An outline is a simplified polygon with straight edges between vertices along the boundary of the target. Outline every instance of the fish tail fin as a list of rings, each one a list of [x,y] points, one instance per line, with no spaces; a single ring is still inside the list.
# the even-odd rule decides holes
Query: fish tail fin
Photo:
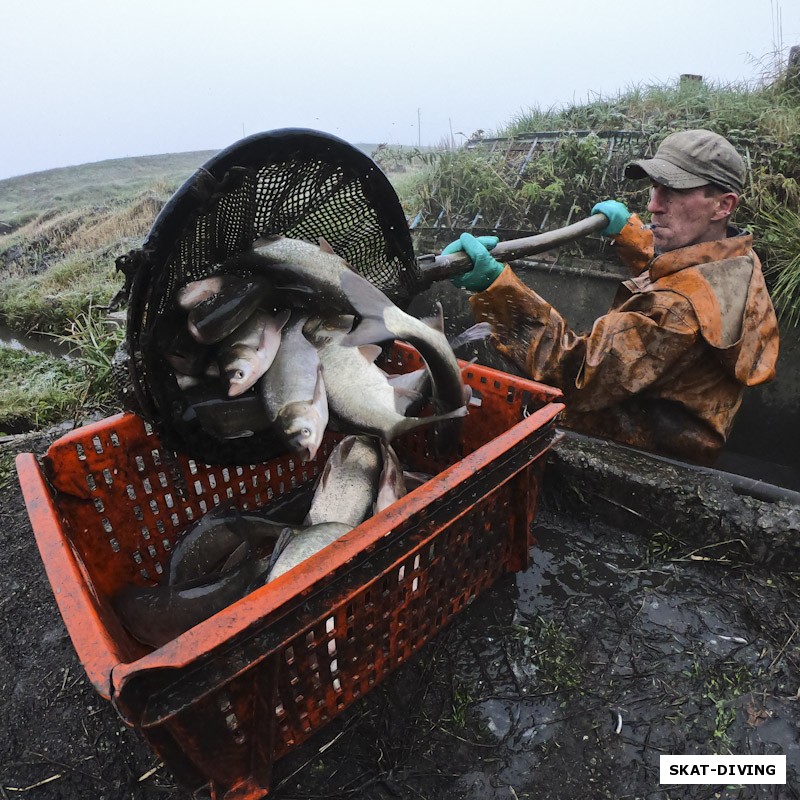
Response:
[[[481,322],[473,325],[454,337],[450,341],[450,345],[452,349],[456,348],[473,341],[483,340],[492,334],[493,330],[492,325],[487,322]]]
[[[395,335],[388,330],[384,322],[384,311],[394,305],[382,292],[365,278],[353,271],[344,270],[340,277],[340,283],[342,290],[347,297],[354,309],[362,319],[355,330],[345,336],[341,339],[340,344],[346,346],[356,346],[395,339]]]
[[[425,417],[407,417],[393,428],[391,438],[424,425],[435,425],[464,417],[468,412],[466,405],[464,405],[452,411]]]

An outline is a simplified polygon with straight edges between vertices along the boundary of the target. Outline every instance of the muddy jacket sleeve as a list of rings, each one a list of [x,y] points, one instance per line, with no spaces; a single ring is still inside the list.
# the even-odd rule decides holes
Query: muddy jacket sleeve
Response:
[[[675,292],[652,292],[630,296],[595,322],[590,334],[576,335],[557,311],[507,268],[488,290],[473,296],[470,300],[476,319],[493,324],[495,347],[533,378],[560,387],[575,411],[597,410],[613,405],[659,381],[667,379],[671,369],[698,345],[699,323],[689,302]]]
[[[635,275],[641,274],[647,267],[654,255],[654,248],[653,235],[650,229],[646,227],[638,215],[632,214],[618,235],[613,238],[614,251],[619,258],[631,271]]]

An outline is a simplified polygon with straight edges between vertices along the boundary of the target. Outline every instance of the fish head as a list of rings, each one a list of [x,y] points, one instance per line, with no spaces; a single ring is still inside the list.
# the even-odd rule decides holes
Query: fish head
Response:
[[[313,403],[297,402],[285,407],[278,416],[277,423],[290,450],[298,455],[304,463],[315,458],[325,432],[327,421]]]
[[[233,359],[228,363],[224,367],[223,373],[228,385],[228,397],[236,397],[242,394],[254,385],[259,376],[252,358],[242,355]]]

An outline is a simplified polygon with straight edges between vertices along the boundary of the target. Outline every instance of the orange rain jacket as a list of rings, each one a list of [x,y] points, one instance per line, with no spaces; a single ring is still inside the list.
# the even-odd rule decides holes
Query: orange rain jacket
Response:
[[[581,336],[571,330],[561,315],[535,292],[524,285],[508,266],[488,289],[471,297],[475,318],[493,324],[495,347],[535,379],[559,387],[565,395],[564,427],[667,455],[711,465],[728,437],[745,388],[774,378],[779,342],[777,321],[750,235],[731,228],[727,239],[693,245],[655,256],[652,234],[634,214],[614,241],[620,256],[636,276],[622,283],[609,312],[596,320],[590,333]]]

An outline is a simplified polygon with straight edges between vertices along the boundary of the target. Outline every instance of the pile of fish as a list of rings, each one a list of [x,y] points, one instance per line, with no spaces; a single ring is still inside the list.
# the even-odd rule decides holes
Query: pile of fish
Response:
[[[459,425],[472,396],[464,381],[452,347],[488,335],[489,325],[475,326],[450,343],[444,335],[441,306],[436,320],[420,320],[402,311],[321,241],[319,246],[279,235],[257,240],[251,250],[223,264],[215,275],[186,284],[176,294],[177,309],[171,316],[162,351],[188,401],[185,416],[220,438],[238,438],[271,429],[303,462],[314,458],[328,428],[346,434],[329,456],[299,526],[256,512],[243,512],[226,505],[212,510],[182,535],[174,550],[164,584],[152,587],[129,587],[119,594],[113,603],[123,623],[138,640],[157,647],[294,567],[406,493],[407,483],[421,478],[403,470],[390,444],[395,437],[424,425],[435,425],[437,446],[444,448],[457,442]],[[381,343],[402,340],[417,348],[427,367],[404,375],[390,376],[376,365]],[[436,413],[417,416],[429,402]]]
[[[267,511],[241,511],[231,504],[224,504],[211,510],[187,530],[177,542],[162,584],[150,587],[128,587],[116,596],[114,606],[119,618],[134,637],[148,645],[159,647],[259,587],[290,570],[405,494],[408,488],[431,477],[414,473],[404,473],[391,447],[372,436],[347,435],[334,447],[311,494],[302,491],[292,511],[284,510],[279,522]],[[298,516],[298,506],[305,512],[298,524],[291,524],[290,519]]]

